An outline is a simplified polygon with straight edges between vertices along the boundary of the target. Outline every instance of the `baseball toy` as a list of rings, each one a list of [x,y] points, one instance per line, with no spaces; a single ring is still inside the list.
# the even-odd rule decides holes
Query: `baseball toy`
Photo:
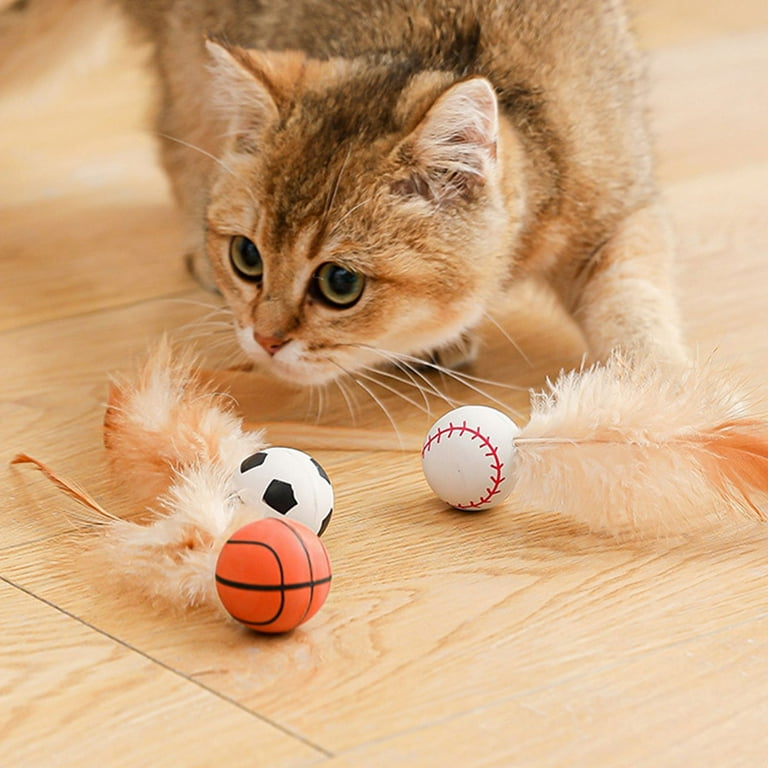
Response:
[[[316,535],[322,535],[328,525],[333,511],[334,495],[331,481],[322,466],[312,457],[300,450],[284,447],[269,447],[254,453],[241,462],[232,479],[232,486],[239,499],[261,517],[279,517],[298,521],[309,527]]]
[[[321,608],[329,592],[331,579],[331,567],[327,551],[321,541],[309,528],[294,520],[266,518],[245,525],[233,534],[224,545],[217,559],[215,577],[218,595],[227,612],[244,626],[263,633],[283,633],[291,630],[308,620]]]
[[[466,510],[484,510],[502,503],[512,490],[515,454],[515,437],[521,432],[516,424],[500,411],[486,406],[468,405],[452,410],[437,421],[428,432],[422,448],[422,467],[427,482],[438,497],[455,508]]]

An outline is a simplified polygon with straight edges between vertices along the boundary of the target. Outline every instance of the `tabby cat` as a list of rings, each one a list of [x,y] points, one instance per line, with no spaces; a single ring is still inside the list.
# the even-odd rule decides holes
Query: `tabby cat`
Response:
[[[219,288],[233,312],[240,345],[251,358],[283,378],[313,384],[402,355],[428,356],[468,336],[488,311],[503,308],[508,287],[530,275],[547,281],[581,328],[593,357],[603,358],[618,346],[640,355],[675,361],[685,358],[671,282],[672,245],[654,185],[651,150],[644,112],[642,65],[620,0],[150,0],[141,3],[121,0],[126,13],[152,42],[161,90],[158,124],[163,159],[184,217],[189,248],[198,276]]]

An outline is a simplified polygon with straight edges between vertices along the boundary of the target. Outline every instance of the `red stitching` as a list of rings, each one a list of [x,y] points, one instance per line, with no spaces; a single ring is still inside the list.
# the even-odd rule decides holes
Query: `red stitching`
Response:
[[[429,435],[422,449],[422,459],[431,449],[433,444],[439,444],[443,437],[449,439],[458,433],[459,438],[467,433],[471,435],[471,441],[479,438],[482,442],[481,445],[489,449],[485,456],[494,459],[489,468],[495,471],[489,476],[490,486],[485,489],[485,495],[480,500],[454,505],[460,509],[470,509],[477,508],[488,503],[494,496],[500,493],[500,487],[506,478],[501,474],[504,466],[499,460],[498,449],[491,442],[489,438],[480,431],[479,427],[470,428],[465,420],[461,425],[456,425],[450,422],[447,427],[440,428],[435,432]]]

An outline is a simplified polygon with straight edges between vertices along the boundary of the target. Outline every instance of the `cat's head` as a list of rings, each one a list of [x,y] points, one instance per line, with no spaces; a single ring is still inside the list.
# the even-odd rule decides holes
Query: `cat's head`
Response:
[[[229,130],[207,211],[207,249],[221,290],[234,313],[240,345],[249,356],[280,377],[311,385],[404,354],[420,356],[456,340],[462,332],[476,324],[507,274],[510,241],[519,226],[501,181],[498,108],[494,92],[487,80],[477,77],[457,81],[444,73],[416,71],[400,63],[334,59],[319,62],[294,52],[260,53],[210,44],[215,84]]]

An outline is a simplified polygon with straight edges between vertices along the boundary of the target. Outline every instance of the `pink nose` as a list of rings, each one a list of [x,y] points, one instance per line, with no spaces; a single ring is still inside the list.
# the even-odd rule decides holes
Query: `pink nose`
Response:
[[[283,339],[273,336],[263,336],[254,331],[254,338],[261,347],[272,356],[287,343],[287,339]]]

